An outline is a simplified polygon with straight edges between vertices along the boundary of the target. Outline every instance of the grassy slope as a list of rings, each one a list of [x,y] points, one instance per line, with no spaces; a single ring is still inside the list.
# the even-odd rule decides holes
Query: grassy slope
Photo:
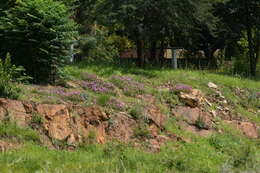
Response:
[[[209,138],[203,138],[190,134],[179,129],[174,118],[170,118],[167,124],[167,129],[184,137],[188,137],[193,139],[193,143],[183,143],[179,142],[167,144],[160,153],[150,153],[132,148],[124,144],[114,143],[103,145],[85,145],[80,147],[76,152],[58,151],[52,151],[37,145],[37,139],[30,129],[26,130],[21,130],[8,126],[0,126],[0,135],[3,137],[16,137],[10,140],[18,140],[24,144],[21,149],[0,154],[0,172],[49,172],[75,173],[92,172],[121,172],[148,172],[181,172],[198,173],[209,172],[216,173],[223,169],[227,172],[232,172],[229,170],[250,170],[258,172],[260,163],[260,141],[248,139],[240,134],[235,130],[219,123],[219,127],[225,134],[217,134]],[[127,67],[123,68],[107,66],[95,65],[86,66],[83,65],[66,67],[66,72],[76,79],[81,79],[81,72],[87,72],[96,74],[104,79],[108,79],[112,75],[129,75],[145,84],[147,93],[157,96],[161,94],[154,88],[164,84],[169,81],[173,81],[190,85],[201,90],[206,94],[211,94],[211,90],[207,86],[207,82],[215,82],[219,87],[223,94],[236,110],[249,119],[260,125],[260,116],[250,112],[246,107],[241,105],[246,105],[252,109],[256,110],[255,102],[249,99],[245,100],[238,97],[233,93],[234,88],[239,88],[248,89],[252,92],[260,92],[260,82],[198,71],[177,70],[179,71],[151,69],[145,70]],[[135,97],[124,96],[124,99],[135,103]],[[169,109],[158,101],[165,113],[169,113]],[[31,95],[26,90],[25,95]],[[28,99],[24,95],[22,99]],[[31,137],[33,140],[27,140]],[[11,129],[17,129],[12,131]]]

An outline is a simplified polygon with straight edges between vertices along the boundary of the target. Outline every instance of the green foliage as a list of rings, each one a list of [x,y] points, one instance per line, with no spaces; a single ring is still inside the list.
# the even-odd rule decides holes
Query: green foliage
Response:
[[[141,139],[145,138],[149,138],[151,137],[150,132],[148,129],[148,128],[147,124],[141,123],[138,127],[134,129],[134,136],[137,138]]]
[[[89,144],[94,144],[96,142],[97,136],[96,132],[94,131],[89,131],[88,136],[84,139],[84,143]]]
[[[51,0],[24,0],[22,1],[17,1],[17,4],[13,7],[5,11],[5,15],[0,17],[0,51],[5,52],[9,52],[12,54],[14,63],[25,67],[27,73],[33,77],[33,81],[41,83],[46,82],[54,82],[57,78],[58,70],[68,59],[70,43],[77,35],[76,29],[76,25],[70,17],[70,14],[66,6],[59,2]]]
[[[206,127],[204,120],[203,121],[202,117],[200,117],[196,120],[195,125],[196,127],[200,129],[205,129]]]
[[[116,46],[115,48],[114,40],[112,40],[109,36],[107,29],[100,27],[102,28],[95,27],[90,34],[84,37],[83,38],[80,44],[83,56],[86,56],[85,61],[87,63],[91,62],[100,63],[98,62],[109,63],[114,62],[114,59],[118,57],[118,50]]]
[[[17,67],[14,65],[12,65],[11,60],[10,54],[7,54],[6,58],[4,59],[0,59],[0,97],[16,99],[20,96],[19,95],[20,90],[14,82],[20,82],[24,80],[28,79],[30,78],[23,74],[24,70],[24,68],[20,66],[18,67]]]
[[[217,135],[213,136],[209,139],[210,145],[212,145],[216,150],[226,154],[230,157],[228,161],[228,163],[232,169],[239,170],[251,170],[257,169],[257,166],[260,162],[260,160],[256,158],[258,153],[257,149],[256,151],[257,144],[248,141],[241,138],[237,136],[233,136],[229,134],[223,134],[221,135]]]
[[[27,141],[25,142],[31,141],[36,143],[40,143],[40,140],[38,135],[37,132],[31,129],[27,128],[21,128],[19,127],[15,124],[8,121],[6,122],[1,122],[0,125],[0,136],[3,138],[13,139],[14,141],[23,142]]]
[[[123,36],[121,36],[113,34],[114,35],[110,35],[108,38],[110,41],[115,47],[116,48],[117,48],[119,52],[122,52],[126,50],[134,47],[133,41],[132,43],[127,37]]]
[[[113,142],[108,144],[104,147],[103,151],[103,155],[108,158],[115,157],[115,156],[119,156],[123,153],[126,146],[125,145],[118,142]]]
[[[43,125],[43,121],[44,121],[41,115],[35,112],[33,113],[32,114],[32,120],[31,118],[30,124],[33,128],[35,126],[39,126]]]
[[[174,92],[166,90],[167,91],[156,91],[155,94],[157,99],[160,100],[161,103],[165,103],[170,105],[172,106],[180,104],[179,98],[178,97]]]
[[[142,105],[138,104],[134,105],[133,105],[130,110],[129,113],[133,118],[137,120],[144,116],[143,113],[144,109]]]
[[[108,103],[110,99],[111,96],[109,95],[101,94],[103,95],[99,95],[97,99],[97,104],[101,106],[105,106],[109,104]]]

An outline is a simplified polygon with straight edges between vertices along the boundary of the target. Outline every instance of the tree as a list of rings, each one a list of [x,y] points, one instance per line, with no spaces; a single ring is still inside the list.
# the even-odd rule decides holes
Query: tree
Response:
[[[49,0],[25,0],[16,2],[18,3],[13,7],[5,11],[5,15],[0,17],[0,52],[3,53],[10,52],[13,58],[15,64],[24,66],[27,72],[27,74],[33,77],[34,82],[38,82],[38,83],[54,81],[58,77],[59,69],[69,58],[69,54],[70,42],[77,36],[76,25],[70,18],[71,17],[67,7],[60,2]]]
[[[136,42],[138,58],[139,58],[139,66],[144,66],[145,61],[144,56],[144,49],[148,47],[152,55],[150,61],[154,59],[154,55],[159,42],[161,49],[167,44],[174,44],[174,40],[181,35],[183,35],[190,30],[190,25],[192,25],[192,19],[196,9],[194,5],[195,1],[185,0],[186,1],[174,0],[163,0],[159,1],[153,0],[147,0],[121,1],[109,0],[106,4],[107,8],[111,11],[110,16],[109,14],[110,20],[108,21],[114,21],[114,25],[116,24],[117,28],[128,37]]]
[[[216,8],[216,15],[218,15],[226,26],[227,27],[227,31],[232,32],[232,36],[235,41],[238,41],[242,36],[243,38],[243,32],[245,31],[247,36],[249,60],[250,64],[250,72],[252,76],[256,76],[256,65],[258,61],[259,57],[259,48],[260,46],[259,41],[260,19],[260,1],[256,0],[230,0],[227,2],[218,4]]]

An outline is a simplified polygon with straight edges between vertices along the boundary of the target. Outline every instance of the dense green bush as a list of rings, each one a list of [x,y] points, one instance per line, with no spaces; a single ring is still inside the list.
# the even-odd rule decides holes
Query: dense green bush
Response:
[[[233,70],[234,75],[238,75],[244,77],[246,77],[250,75],[249,64],[248,56],[245,54],[239,54],[241,55],[237,55],[234,59]]]
[[[20,89],[13,83],[15,82],[19,82],[24,80],[29,79],[29,78],[22,74],[24,72],[24,68],[20,67],[16,67],[16,66],[11,64],[11,59],[9,54],[8,53],[6,57],[4,60],[0,59],[0,97],[15,99],[17,99],[19,95]]]
[[[0,19],[0,51],[4,53],[9,51],[12,55],[15,64],[24,66],[28,74],[33,77],[34,82],[42,83],[45,82],[53,82],[58,76],[60,67],[69,59],[69,52],[71,41],[77,36],[76,25],[72,19],[68,8],[60,2],[49,0],[20,0],[22,1],[17,1],[15,6],[5,11],[3,16]]]
[[[89,35],[85,35],[80,42],[80,48],[83,56],[88,58],[84,60],[89,63],[92,62],[98,63],[96,62],[110,63],[114,62],[115,58],[117,58],[119,54],[118,50],[115,45],[113,40],[109,37],[109,33],[103,28],[94,28],[92,32]]]

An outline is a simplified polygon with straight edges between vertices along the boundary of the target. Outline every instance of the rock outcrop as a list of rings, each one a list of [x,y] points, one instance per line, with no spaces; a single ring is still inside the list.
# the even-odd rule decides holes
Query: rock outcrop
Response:
[[[39,124],[36,130],[38,130],[41,139],[46,146],[51,147],[50,142],[54,140],[65,141],[70,146],[76,146],[77,144],[91,140],[101,144],[105,143],[109,140],[114,140],[114,139],[125,142],[136,141],[134,131],[138,126],[138,122],[130,117],[127,113],[121,112],[112,116],[107,114],[99,107],[95,106],[87,107],[83,107],[71,105],[59,104],[58,105],[52,104],[42,104],[28,103],[6,99],[0,99],[0,120],[2,121],[6,120],[14,122],[21,127],[27,127],[32,126],[33,116],[38,116],[38,118],[42,119],[42,124]],[[157,142],[158,140],[161,146],[166,141],[160,139],[167,139],[171,140],[174,138],[159,135],[163,129],[166,118],[156,106],[150,106],[145,113],[150,122],[148,130],[151,132],[151,139],[147,139],[151,144]],[[153,146],[156,148],[159,144]]]
[[[168,141],[175,140],[189,141],[170,133],[165,130],[165,125],[167,121],[167,117],[152,102],[144,109],[144,115],[148,120],[146,129],[145,130],[149,132],[149,137],[136,138],[135,130],[140,128],[139,121],[134,119],[125,112],[120,112],[110,115],[104,112],[101,108],[96,106],[84,107],[72,105],[60,104],[38,104],[5,99],[0,99],[0,121],[10,121],[15,123],[22,128],[31,126],[40,133],[38,134],[45,145],[51,148],[52,142],[56,140],[66,142],[67,145],[74,147],[80,143],[90,141],[103,144],[111,140],[118,140],[124,142],[136,143],[138,140],[140,144],[145,141],[150,146],[152,151],[158,151],[159,147]],[[186,94],[192,94],[185,98],[189,106],[183,106],[175,107],[172,112],[180,122],[179,124],[183,129],[202,136],[211,136],[215,131],[214,126],[214,116],[207,112],[203,111],[201,107],[197,107],[202,101],[200,92],[196,91]],[[225,122],[237,128],[245,135],[251,138],[258,138],[259,136],[257,127],[255,124],[248,122],[230,120]],[[34,116],[37,116],[43,121],[36,127],[31,125],[38,122],[33,122],[35,118]]]

